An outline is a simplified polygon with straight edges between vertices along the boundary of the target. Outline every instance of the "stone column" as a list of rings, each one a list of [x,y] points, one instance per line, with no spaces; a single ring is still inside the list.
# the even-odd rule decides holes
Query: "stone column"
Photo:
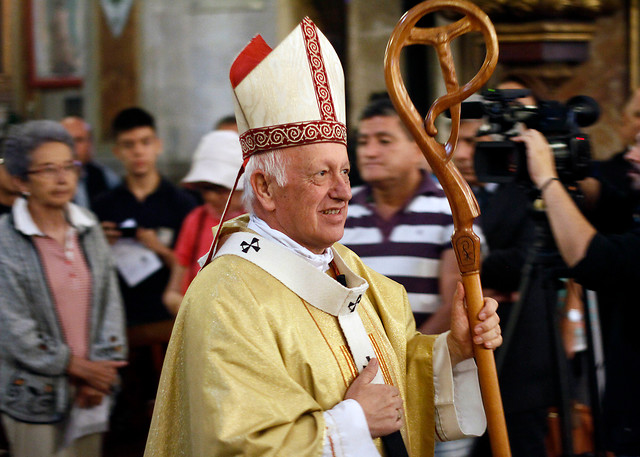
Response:
[[[359,114],[366,104],[369,96],[372,92],[377,92],[386,90],[383,64],[386,45],[393,29],[403,13],[401,0],[352,0],[348,5],[348,22],[347,26],[348,60],[344,66],[348,78],[346,82],[348,86],[349,100],[347,117],[350,128],[355,126]]]

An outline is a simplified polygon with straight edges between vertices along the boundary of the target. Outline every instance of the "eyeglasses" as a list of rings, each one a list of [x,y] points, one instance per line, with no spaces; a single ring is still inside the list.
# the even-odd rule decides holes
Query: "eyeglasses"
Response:
[[[47,179],[51,179],[52,180],[56,178],[61,174],[67,176],[73,174],[78,175],[80,171],[82,164],[80,161],[73,161],[73,162],[61,165],[47,165],[40,168],[35,169],[27,171],[27,174],[39,175]]]

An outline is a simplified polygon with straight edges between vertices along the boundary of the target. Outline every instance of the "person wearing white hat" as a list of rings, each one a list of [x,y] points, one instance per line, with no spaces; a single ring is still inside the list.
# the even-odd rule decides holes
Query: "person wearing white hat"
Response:
[[[486,423],[480,400],[475,366],[472,360],[472,332],[476,343],[492,349],[502,344],[494,300],[488,298],[479,316],[481,323],[471,330],[464,308],[464,290],[460,283],[454,300],[451,332],[436,337],[418,334],[404,288],[365,266],[353,252],[336,243],[343,235],[348,201],[351,197],[346,140],[344,84],[341,64],[330,43],[307,17],[273,50],[257,36],[233,62],[230,74],[245,165],[244,199],[250,213],[221,225],[204,266],[187,291],[175,323],[164,366],[145,456],[355,456],[432,455],[434,439],[450,439],[483,432]]]
[[[176,315],[185,292],[200,268],[197,260],[207,253],[213,240],[212,229],[220,223],[226,202],[231,194],[225,221],[245,213],[242,204],[242,182],[232,194],[237,171],[242,166],[242,153],[237,132],[229,130],[211,131],[203,136],[195,151],[190,170],[182,180],[184,186],[200,192],[204,203],[193,210],[186,216],[178,236],[174,249],[176,260],[172,268],[171,277],[163,295],[163,302],[172,315]]]

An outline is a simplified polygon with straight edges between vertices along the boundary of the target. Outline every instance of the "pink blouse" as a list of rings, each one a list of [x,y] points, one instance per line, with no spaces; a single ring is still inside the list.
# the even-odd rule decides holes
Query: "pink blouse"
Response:
[[[65,247],[61,245],[52,238],[44,236],[33,236],[32,238],[39,253],[66,341],[73,355],[79,357],[88,358],[91,294],[92,296],[92,277],[81,248],[76,230],[71,227],[66,235]]]

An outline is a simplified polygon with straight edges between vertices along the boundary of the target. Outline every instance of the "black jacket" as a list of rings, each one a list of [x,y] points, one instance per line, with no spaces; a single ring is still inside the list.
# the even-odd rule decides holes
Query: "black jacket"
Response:
[[[547,407],[553,404],[556,380],[550,333],[550,318],[548,314],[548,300],[543,289],[544,285],[554,286],[553,279],[541,276],[542,268],[535,268],[529,276],[529,289],[516,324],[514,338],[496,351],[496,358],[501,357],[500,353],[506,351],[504,365],[500,373],[500,385],[505,411],[509,413]],[[516,183],[501,184],[491,195],[478,198],[481,206],[480,223],[489,245],[489,255],[482,261],[481,278],[483,287],[505,292],[518,291],[523,279],[523,271],[531,248],[536,240],[536,229],[531,210],[532,202],[524,189]],[[514,303],[501,303],[498,310],[502,328],[506,329],[512,318]]]

